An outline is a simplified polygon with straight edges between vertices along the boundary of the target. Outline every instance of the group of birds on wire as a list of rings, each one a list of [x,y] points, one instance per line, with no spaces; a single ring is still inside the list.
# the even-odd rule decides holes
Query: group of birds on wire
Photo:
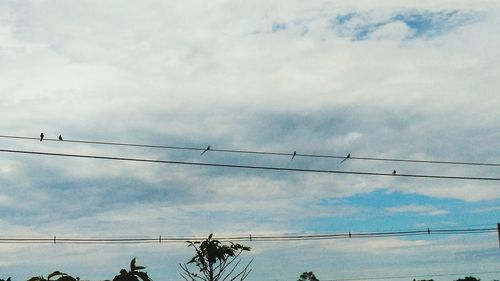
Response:
[[[206,152],[211,150],[211,146],[209,144],[200,154],[200,156],[203,156]],[[343,163],[347,160],[351,158],[351,154],[349,152],[346,157],[340,161],[339,165]],[[291,160],[292,162],[297,155],[297,151],[294,151],[291,158]],[[40,142],[42,142],[45,136],[43,132],[40,135]],[[60,141],[64,141],[61,134],[58,136],[58,140]],[[398,171],[394,170],[392,171],[392,175],[396,175]]]
[[[57,138],[47,138],[42,132],[39,137],[7,135],[0,135],[0,138],[28,140],[51,141],[86,144],[137,147],[147,148],[181,150],[201,151],[200,157],[209,151],[221,153],[252,154],[256,155],[277,156],[291,156],[291,162],[295,157],[330,159],[342,159],[338,164],[339,166],[349,159],[353,160],[372,161],[405,162],[409,163],[426,164],[465,165],[479,166],[500,167],[500,163],[484,162],[445,161],[443,160],[427,160],[396,158],[366,157],[354,156],[350,153],[344,156],[324,154],[300,154],[295,151],[290,153],[271,151],[242,150],[228,149],[220,149],[209,146],[203,148],[190,146],[174,146],[132,143],[70,139],[63,139],[62,134]],[[439,179],[464,180],[500,181],[500,177],[456,176],[400,173],[395,170],[391,173],[358,171],[350,171],[326,169],[301,168],[297,167],[282,167],[258,165],[233,164],[229,163],[214,163],[172,160],[163,160],[139,158],[106,156],[69,153],[59,153],[9,149],[0,149],[0,152],[50,156],[84,158],[93,159],[140,162],[183,165],[212,167],[246,169],[253,169],[271,171],[296,172],[303,172],[327,174],[344,174],[374,176],[393,176],[415,178],[430,178]]]
[[[500,163],[476,162],[453,161],[435,160],[412,159],[390,158],[351,156],[350,152],[347,156],[320,154],[310,154],[298,153],[295,150],[294,153],[265,151],[246,150],[224,149],[215,149],[209,146],[202,148],[198,147],[180,146],[164,145],[142,144],[133,143],[113,142],[70,139],[64,141],[74,143],[121,146],[167,149],[184,150],[202,151],[201,155],[208,151],[228,153],[249,154],[280,156],[291,156],[293,161],[295,157],[318,158],[323,158],[342,159],[341,164],[348,159],[356,160],[373,161],[404,162],[411,163],[434,164],[461,165],[486,166],[493,166],[500,167]],[[33,137],[8,135],[0,135],[0,138],[17,139],[28,140],[39,139]],[[52,139],[48,138],[45,140],[54,141],[62,140],[62,136],[58,139]]]
[[[40,142],[42,142],[45,136],[43,132],[40,134]],[[58,140],[63,141],[62,135],[59,135],[58,138]]]

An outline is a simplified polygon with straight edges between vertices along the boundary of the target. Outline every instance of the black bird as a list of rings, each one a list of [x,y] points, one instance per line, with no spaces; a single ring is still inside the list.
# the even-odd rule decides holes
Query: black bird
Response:
[[[42,132],[40,135],[40,143],[42,141],[44,137],[44,133]]]
[[[339,164],[339,165],[343,163],[345,161],[350,158],[350,152]]]
[[[396,175],[396,170],[393,170],[392,175]]]
[[[295,152],[297,151],[294,151],[292,156],[291,160],[293,160],[297,153]]]
[[[211,149],[210,146],[211,145],[207,146],[207,147],[200,155],[200,156],[203,155],[203,154]]]
[[[61,135],[59,135],[58,139],[61,141],[63,141],[63,139]]]

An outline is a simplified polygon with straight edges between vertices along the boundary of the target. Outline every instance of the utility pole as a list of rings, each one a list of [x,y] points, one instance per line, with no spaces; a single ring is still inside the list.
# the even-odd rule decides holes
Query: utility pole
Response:
[[[497,223],[498,236],[499,240],[499,247],[500,245],[500,223]]]

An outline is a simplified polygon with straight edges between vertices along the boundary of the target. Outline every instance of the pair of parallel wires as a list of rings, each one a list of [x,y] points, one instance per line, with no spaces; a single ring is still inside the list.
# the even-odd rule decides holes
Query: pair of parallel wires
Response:
[[[121,157],[72,153],[59,153],[40,151],[13,149],[0,149],[0,152],[7,153],[24,154],[44,156],[80,158],[106,160],[167,164],[210,167],[244,169],[289,172],[316,173],[327,174],[344,174],[370,176],[379,176],[438,179],[461,180],[492,181],[500,181],[500,177],[455,176],[443,175],[413,174],[405,174],[397,173],[396,170],[386,173],[376,172],[354,171],[319,169],[295,168],[274,166],[248,165],[224,163],[217,163],[190,161],[183,161],[148,159],[143,158]],[[295,151],[291,153],[264,151],[221,149],[217,149],[210,146],[203,148],[199,147],[160,145],[116,142],[93,141],[74,139],[63,139],[43,138],[44,141],[86,144],[135,147],[177,150],[201,151],[200,156],[208,152],[223,153],[250,154],[273,156],[286,156],[292,159],[299,157],[310,158],[319,158],[342,159],[341,163],[347,160],[371,161],[400,162],[426,164],[459,165],[478,166],[500,167],[500,163],[475,162],[455,161],[429,160],[406,159],[392,158],[362,157],[352,156],[350,153],[345,156],[321,154],[302,154]],[[8,139],[29,140],[38,140],[42,141],[42,138],[38,138],[25,136],[0,135],[0,138]]]
[[[222,242],[240,242],[244,241],[251,242],[280,242],[303,241],[346,239],[355,239],[378,238],[399,237],[441,235],[473,235],[489,233],[493,233],[500,231],[499,227],[465,228],[444,229],[446,228],[432,229],[428,228],[419,230],[390,231],[376,232],[356,232],[334,233],[283,234],[231,235],[224,235],[213,237]],[[184,243],[187,241],[203,241],[205,238],[201,236],[167,236],[145,237],[55,237],[34,237],[12,236],[0,236],[0,244],[151,244],[174,243]]]

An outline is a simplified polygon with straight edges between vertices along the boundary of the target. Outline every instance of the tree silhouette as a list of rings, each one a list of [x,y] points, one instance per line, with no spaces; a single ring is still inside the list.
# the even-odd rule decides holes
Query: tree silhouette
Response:
[[[153,281],[149,277],[146,272],[138,271],[144,269],[147,267],[141,266],[136,266],[135,261],[136,263],[136,258],[133,258],[130,263],[130,271],[123,269],[120,270],[120,274],[114,277],[113,281],[140,281],[139,278],[143,281]],[[68,280],[60,280],[63,281],[70,281]]]
[[[0,278],[0,281],[11,281],[11,277],[9,277],[5,280]]]
[[[470,276],[468,277],[467,277],[455,280],[456,281],[479,281],[481,280],[474,277]]]
[[[249,267],[252,261],[252,260],[240,270],[237,270],[241,262],[240,256],[243,251],[250,251],[250,247],[230,242],[229,246],[223,244],[218,240],[212,238],[213,234],[210,234],[207,239],[202,242],[196,241],[197,242],[186,241],[189,243],[188,247],[193,247],[196,253],[192,259],[188,262],[183,264],[179,264],[183,272],[180,273],[181,277],[187,281],[210,281],[227,280],[231,281],[238,280],[243,280],[250,274],[251,270]],[[189,269],[189,264],[194,264],[196,268],[195,272]]]
[[[319,281],[319,279],[317,279],[313,272],[303,272],[300,276],[298,280],[296,281]]]
[[[80,280],[79,277],[73,277],[65,273],[58,271],[54,271],[54,272],[48,275],[46,280],[43,276],[36,276],[29,279],[28,281],[78,281]],[[9,279],[6,281],[10,281],[10,277]],[[58,277],[59,278],[54,278],[54,277]]]

